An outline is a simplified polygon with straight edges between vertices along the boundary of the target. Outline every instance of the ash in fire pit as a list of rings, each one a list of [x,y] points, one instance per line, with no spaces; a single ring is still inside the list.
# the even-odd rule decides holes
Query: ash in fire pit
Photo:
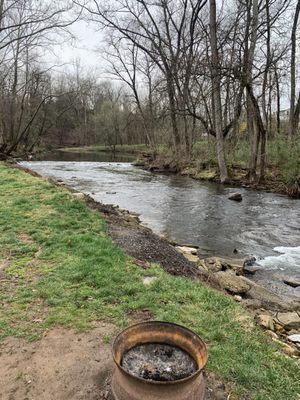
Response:
[[[134,347],[124,354],[121,364],[124,369],[133,375],[144,379],[158,381],[173,381],[185,378],[191,375],[197,371],[197,363],[188,353],[176,347],[170,345],[151,343]]]

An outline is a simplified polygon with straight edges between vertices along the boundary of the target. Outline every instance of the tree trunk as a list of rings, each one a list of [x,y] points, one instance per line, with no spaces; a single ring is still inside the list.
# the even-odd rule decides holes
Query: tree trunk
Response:
[[[276,131],[278,135],[280,135],[281,125],[280,114],[281,108],[280,95],[280,91],[279,78],[278,73],[277,66],[275,66],[275,75],[276,93],[276,104],[277,108],[276,113]]]
[[[258,0],[253,0],[253,2],[247,2],[247,33],[245,37],[245,70],[246,76],[245,75],[246,84],[252,84],[252,78],[253,61],[257,40],[257,35],[258,17],[259,9]],[[249,170],[248,174],[251,181],[256,180],[256,174],[258,154],[258,149],[260,138],[260,132],[254,121],[255,115],[255,111],[253,103],[248,90],[247,90],[246,94],[247,116],[247,127],[250,140],[251,153],[249,163]],[[248,43],[250,40],[250,47]],[[251,13],[251,8],[252,10],[252,16]]]
[[[289,136],[292,137],[295,133],[296,129],[297,129],[295,116],[296,98],[296,55],[297,33],[297,28],[300,10],[300,0],[298,0],[294,17],[292,32],[291,37],[291,66],[290,75],[291,73],[290,82],[290,104],[289,127]]]
[[[216,5],[216,0],[210,0],[210,36],[211,48],[212,80],[212,96],[214,107],[214,119],[216,136],[217,148],[217,155],[220,174],[220,179],[222,183],[226,182],[228,179],[228,173],[226,164],[225,153],[225,147],[223,134],[222,113],[221,90],[220,68],[219,61],[218,49],[217,40]]]

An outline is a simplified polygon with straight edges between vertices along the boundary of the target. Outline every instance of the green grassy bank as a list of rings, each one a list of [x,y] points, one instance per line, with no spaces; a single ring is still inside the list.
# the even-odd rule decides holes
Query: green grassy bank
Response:
[[[100,320],[109,321],[122,328],[130,322],[129,313],[136,310],[150,310],[156,319],[171,321],[185,325],[199,333],[209,345],[209,360],[207,368],[230,383],[235,391],[231,398],[241,398],[261,400],[295,400],[300,392],[300,365],[281,354],[275,344],[255,326],[245,310],[231,299],[199,283],[169,275],[156,266],[144,271],[132,263],[131,259],[115,246],[106,234],[105,225],[99,214],[88,209],[85,204],[63,188],[54,187],[48,182],[0,164],[0,337],[2,341],[9,336],[25,337],[29,340],[38,340],[43,331],[59,325],[80,330],[90,329],[93,321]],[[150,287],[144,287],[142,279],[146,276],[154,276],[158,278]]]

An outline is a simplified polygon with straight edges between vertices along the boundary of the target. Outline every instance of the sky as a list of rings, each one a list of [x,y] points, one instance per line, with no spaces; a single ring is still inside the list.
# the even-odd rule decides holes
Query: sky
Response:
[[[49,66],[56,65],[55,70],[58,74],[66,72],[74,71],[74,62],[78,60],[82,69],[93,74],[100,79],[106,79],[107,75],[104,71],[105,67],[105,61],[101,56],[101,46],[103,46],[104,40],[103,33],[99,30],[97,30],[97,26],[84,20],[80,20],[76,22],[69,28],[72,34],[76,39],[73,40],[69,38],[61,41],[59,45],[54,46],[53,51],[46,51],[43,57],[44,62]],[[282,109],[288,108],[289,104],[287,93],[288,93],[288,88],[284,88],[286,93],[281,96],[281,105]]]
[[[99,51],[103,40],[103,35],[100,31],[96,31],[95,26],[93,27],[85,21],[81,20],[74,23],[70,28],[71,33],[77,38],[75,39],[67,38],[62,40],[60,44],[54,46],[53,51],[46,51],[43,57],[46,63],[50,65],[57,65],[56,69],[58,72],[72,70],[72,63],[77,60],[80,60],[80,65],[86,69],[96,72],[100,74],[103,67],[103,60]],[[96,51],[98,47],[98,52]]]

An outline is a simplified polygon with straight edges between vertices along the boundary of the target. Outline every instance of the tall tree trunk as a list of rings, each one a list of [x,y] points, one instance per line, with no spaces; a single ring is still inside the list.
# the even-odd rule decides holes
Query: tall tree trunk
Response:
[[[170,110],[170,114],[172,129],[174,144],[175,148],[176,158],[177,158],[180,146],[181,140],[180,141],[180,136],[178,128],[177,119],[176,105],[174,89],[173,83],[171,78],[167,79],[167,83],[168,89],[167,87],[169,103]]]
[[[216,6],[216,0],[210,0],[210,33],[212,69],[212,96],[214,107],[214,117],[217,147],[217,155],[220,174],[220,179],[222,183],[226,182],[228,179],[228,173],[226,164],[225,153],[225,147],[223,134],[222,113],[221,90],[220,68],[218,51],[217,38]]]
[[[247,32],[245,38],[245,56],[246,84],[252,84],[252,76],[253,62],[257,40],[258,15],[259,11],[259,7],[258,0],[247,1]],[[246,93],[247,119],[247,125],[250,141],[251,153],[249,163],[249,177],[252,182],[256,179],[256,174],[258,155],[258,149],[260,138],[260,130],[255,125],[255,110],[248,91]],[[250,41],[250,46],[248,45],[248,41]]]
[[[289,127],[289,136],[291,137],[294,135],[297,128],[296,123],[295,113],[296,103],[296,55],[297,33],[297,27],[299,18],[300,8],[300,0],[298,0],[294,17],[292,32],[291,37],[291,47],[292,45],[291,51],[290,84],[290,104]]]
[[[277,108],[276,113],[276,131],[278,135],[280,135],[281,125],[280,113],[281,109],[280,94],[280,86],[278,73],[277,66],[275,66],[275,76],[276,94],[276,104]]]
[[[266,90],[268,85],[271,92],[271,87],[268,83],[269,70],[271,62],[271,36],[270,19],[269,0],[266,0],[266,14],[267,36],[267,44],[266,42],[267,47],[266,64],[264,73],[263,84],[262,98],[263,102],[263,117],[264,115],[263,122],[266,129],[260,129],[261,140],[260,157],[260,163],[259,180],[263,182],[265,178],[266,158],[266,145],[268,134],[268,114],[266,100]]]

